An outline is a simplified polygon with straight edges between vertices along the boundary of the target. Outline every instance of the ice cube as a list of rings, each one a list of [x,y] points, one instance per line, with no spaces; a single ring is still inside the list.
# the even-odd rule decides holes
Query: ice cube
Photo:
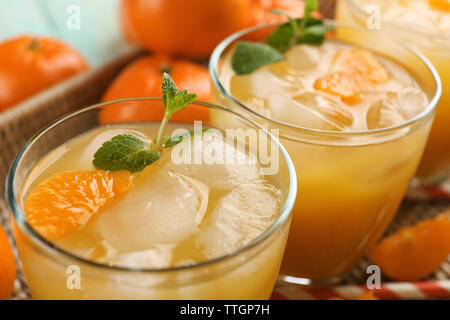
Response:
[[[398,93],[398,102],[401,109],[406,118],[409,119],[414,117],[424,110],[428,104],[428,100],[424,92],[418,88],[414,87],[409,87],[402,90]]]
[[[220,199],[199,233],[198,238],[198,246],[203,249],[203,254],[210,259],[224,255],[244,246],[264,232],[274,221],[279,214],[280,204],[280,190],[274,186],[262,180],[259,179],[254,181],[241,184]]]
[[[90,232],[96,234],[98,238],[106,240],[112,246],[121,252],[146,250],[155,245],[168,244],[177,244],[196,232],[207,210],[209,191],[208,187],[199,181],[156,165],[147,167],[141,174],[135,177],[135,184],[132,190],[117,202],[108,207],[89,225]]]
[[[401,123],[406,120],[402,114],[400,109],[398,105],[392,100],[384,99],[380,99],[370,105],[366,115],[367,128],[370,130],[376,129],[383,128],[396,125]]]
[[[276,119],[296,125],[310,128],[335,131],[343,130],[352,125],[353,121],[352,113],[348,109],[348,107],[344,106],[335,100],[319,93],[307,91],[290,98],[280,94],[275,94],[269,97],[268,101],[268,105],[272,115]]]
[[[298,71],[309,71],[315,68],[319,65],[321,54],[320,47],[316,46],[304,45],[298,45],[293,47],[285,53],[286,63],[288,68],[294,69]]]
[[[170,170],[193,178],[211,187],[222,189],[230,189],[241,183],[256,179],[261,176],[261,167],[255,154],[239,148],[227,141],[221,134],[217,135],[215,130],[208,130],[203,134],[203,138],[196,139],[196,138],[185,139],[171,150],[163,155],[158,164],[164,166]],[[188,155],[185,158],[185,151]]]
[[[84,150],[80,156],[79,163],[84,170],[94,169],[92,162],[94,158],[94,155],[98,149],[102,146],[103,143],[111,139],[115,136],[123,134],[129,134],[134,135],[144,140],[149,140],[144,134],[138,131],[126,129],[118,128],[107,128],[104,130],[100,131],[93,137],[91,137],[91,141]]]
[[[294,82],[295,78],[290,78],[289,75],[283,66],[283,61],[272,66],[260,68],[249,75],[241,76],[233,76],[230,83],[230,89],[234,96],[240,100],[243,101],[253,97],[265,98],[274,93],[280,92],[294,93],[299,90],[300,83]]]
[[[171,265],[173,245],[159,245],[145,250],[139,251],[135,251],[127,253],[119,254],[100,261],[107,264],[125,267],[142,268],[161,268],[168,267]]]

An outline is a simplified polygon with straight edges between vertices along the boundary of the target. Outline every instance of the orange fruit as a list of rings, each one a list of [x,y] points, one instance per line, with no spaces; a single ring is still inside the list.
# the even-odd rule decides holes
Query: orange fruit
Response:
[[[245,27],[250,4],[250,0],[188,0],[122,0],[120,8],[122,29],[126,38],[132,42],[142,45],[150,51],[159,53],[176,54],[193,58],[206,58],[213,50],[218,43],[229,35]]]
[[[68,233],[83,227],[94,214],[114,199],[124,194],[130,190],[132,186],[132,179],[131,174],[127,171],[110,172],[101,170],[95,170],[91,171],[77,171],[60,173],[53,176],[35,188],[29,195],[25,201],[25,215],[28,223],[47,239],[54,240],[62,237]]]
[[[0,225],[0,300],[6,300],[10,298],[14,288],[14,283],[16,276],[16,272],[14,256],[7,236],[5,232]]]
[[[406,227],[377,244],[371,255],[372,261],[380,267],[383,273],[393,279],[404,281],[410,281],[419,280],[428,276],[438,269],[443,261],[447,258],[450,253],[450,213],[443,213],[432,219],[421,222],[414,226]]]
[[[101,101],[106,101],[131,97],[162,97],[162,80],[163,72],[169,73],[177,85],[179,89],[185,89],[192,93],[197,93],[197,100],[208,101],[210,94],[211,86],[211,82],[207,68],[196,63],[183,59],[175,59],[165,55],[158,54],[147,56],[138,59],[128,66],[121,72],[107,89]],[[100,115],[100,121],[104,124],[109,123],[143,121],[160,121],[164,113],[164,107],[161,101],[129,102],[125,107],[122,105],[112,105],[105,108]],[[172,121],[208,120],[207,109],[193,104],[173,115]]]
[[[438,10],[446,12],[450,12],[450,1],[448,0],[428,0],[428,2],[431,8],[435,10]]]
[[[314,87],[319,90],[341,97],[344,102],[353,103],[359,100],[359,94],[365,91],[373,89],[379,85],[387,82],[389,77],[388,73],[384,68],[370,52],[359,49],[345,49],[337,52],[333,59],[331,69],[329,73],[315,82]]]
[[[247,27],[262,24],[288,21],[288,19],[285,15],[281,15],[273,13],[274,8],[282,11],[292,18],[299,18],[303,16],[304,10],[304,1],[296,0],[251,0],[251,6],[247,20]],[[248,40],[263,41],[275,28],[266,28],[261,30],[254,32],[247,36]],[[317,10],[311,14],[316,18],[320,18],[322,16]]]
[[[0,97],[0,111],[10,107],[35,94],[59,82],[83,71],[87,69],[88,65],[84,59],[76,50],[61,42],[53,39],[40,37],[23,36],[6,41],[0,44],[0,82],[1,86]]]
[[[363,292],[362,295],[361,293],[357,299],[358,300],[379,300],[374,294],[372,291],[367,291],[369,292]]]
[[[360,294],[356,300],[379,300],[374,294],[372,291],[368,291]],[[335,296],[328,299],[329,300],[347,300],[341,297]]]

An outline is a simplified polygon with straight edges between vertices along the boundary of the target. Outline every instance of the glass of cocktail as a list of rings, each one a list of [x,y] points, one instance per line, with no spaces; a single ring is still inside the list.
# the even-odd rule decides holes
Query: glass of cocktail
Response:
[[[401,202],[405,192],[419,164],[440,95],[440,81],[433,66],[421,54],[397,41],[384,32],[371,31],[326,21],[325,25],[335,28],[321,45],[296,44],[284,52],[282,61],[266,65],[248,74],[238,75],[233,65],[240,62],[234,56],[239,43],[252,38],[252,33],[267,28],[271,30],[280,25],[263,25],[241,31],[224,40],[215,50],[210,61],[210,71],[215,86],[211,101],[241,113],[266,127],[279,129],[280,139],[292,158],[298,175],[301,193],[295,204],[292,223],[281,271],[285,280],[306,284],[329,283],[339,278],[367,254],[386,228]],[[371,39],[362,43],[357,39]]]
[[[275,137],[255,123],[220,107],[198,102],[190,103],[183,120],[168,123],[166,134],[174,133],[171,139],[164,138],[164,148],[159,159],[142,169],[142,164],[163,119],[159,112],[147,119],[132,117],[135,106],[154,108],[162,106],[161,98],[136,98],[98,104],[63,117],[38,133],[19,153],[12,165],[7,181],[7,197],[13,217],[16,242],[30,290],[34,299],[269,299],[279,271],[291,219],[290,215],[296,195],[296,178],[294,166],[286,152]],[[138,141],[139,148],[132,156],[137,156],[127,163],[129,170],[108,171],[96,169],[108,154],[95,152],[118,136]],[[237,126],[244,135],[227,140]],[[210,155],[232,155],[223,161]],[[198,129],[199,120],[204,128]]]
[[[442,98],[436,109],[436,115],[424,153],[417,174],[422,184],[431,185],[438,183],[449,176],[450,168],[450,128],[447,124],[450,120],[450,6],[448,0],[339,0],[337,8],[337,19],[342,22],[355,24],[365,28],[378,28],[412,45],[427,57],[437,70],[442,81]],[[377,39],[361,37],[353,41],[363,46]],[[409,64],[407,56],[399,58]],[[379,46],[385,46],[380,38]]]

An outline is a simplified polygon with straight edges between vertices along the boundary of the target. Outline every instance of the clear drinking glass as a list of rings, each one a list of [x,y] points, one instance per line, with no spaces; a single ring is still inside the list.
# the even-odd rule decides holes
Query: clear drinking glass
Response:
[[[7,179],[6,190],[7,199],[12,213],[16,242],[30,290],[34,299],[265,299],[269,298],[278,274],[287,238],[291,217],[291,211],[297,194],[297,180],[294,167],[290,158],[284,148],[273,135],[269,134],[269,141],[274,144],[280,155],[278,171],[270,178],[281,191],[281,209],[274,223],[258,237],[245,246],[224,256],[194,265],[157,269],[130,268],[111,266],[87,260],[65,250],[41,236],[26,221],[23,210],[24,196],[29,186],[25,183],[30,172],[41,159],[57,147],[88,130],[105,126],[105,122],[117,122],[108,117],[121,110],[123,124],[145,120],[158,122],[162,119],[144,119],[134,117],[136,108],[149,108],[163,105],[160,98],[135,98],[115,101],[95,105],[65,116],[49,125],[33,137],[18,154],[12,165]],[[210,104],[195,102],[189,106],[190,114],[189,119],[195,120],[202,119],[204,126],[225,130],[229,128],[227,124],[268,132],[254,122],[246,119],[231,111]],[[73,282],[75,276],[80,276],[80,288],[74,287]],[[225,125],[221,119],[228,119]]]
[[[437,70],[441,79],[443,88],[441,101],[436,108],[436,114],[430,134],[417,174],[423,184],[432,185],[438,183],[448,177],[450,172],[450,127],[448,124],[450,120],[450,33],[433,33],[423,30],[419,27],[383,20],[383,10],[380,11],[381,21],[380,25],[381,29],[385,34],[389,34],[395,36],[416,48],[427,57]],[[362,1],[354,0],[339,0],[337,7],[336,16],[337,20],[342,22],[349,23],[365,28],[373,11],[368,11],[360,5]],[[371,37],[361,37],[354,39],[355,43],[362,46],[371,45],[386,48],[382,38],[378,40]],[[364,4],[369,5],[378,5],[384,1],[374,0],[364,0]],[[411,65],[410,58],[406,55],[397,57],[407,65]]]
[[[262,31],[265,35],[275,24],[256,26],[232,35],[221,43],[215,50],[210,61],[210,71],[215,87],[212,94],[213,103],[225,106],[242,114],[269,129],[278,128],[280,140],[290,154],[297,171],[301,193],[295,203],[292,223],[281,271],[284,280],[305,284],[329,283],[337,279],[355,265],[370,250],[387,227],[398,208],[420,161],[432,122],[435,108],[441,94],[440,80],[434,68],[421,54],[397,41],[384,32],[371,31],[326,21],[337,28],[330,36],[392,59],[404,67],[416,78],[431,102],[420,114],[401,124],[392,127],[358,132],[328,131],[297,126],[266,116],[235,98],[227,88],[227,79],[222,70],[230,70],[228,57],[237,40],[251,39]],[[360,39],[369,39],[361,43]]]

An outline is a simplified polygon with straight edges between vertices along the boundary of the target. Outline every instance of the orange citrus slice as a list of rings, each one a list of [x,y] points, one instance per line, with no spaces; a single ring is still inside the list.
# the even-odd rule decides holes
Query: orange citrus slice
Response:
[[[357,299],[358,300],[380,300],[374,295],[373,291],[369,291],[361,293]]]
[[[421,222],[414,226],[404,228],[379,243],[375,248],[371,255],[372,261],[380,267],[382,272],[393,279],[404,281],[412,281],[421,279],[428,276],[437,270],[450,253],[450,213],[443,213],[432,219]]]
[[[389,77],[387,72],[384,68],[370,52],[358,49],[345,49],[337,52],[333,59],[331,69],[329,73],[316,81],[314,85],[315,88],[330,94],[341,96],[342,100],[350,104],[359,101],[359,94],[364,91],[370,90],[375,88],[379,85],[387,82]]]
[[[25,215],[28,222],[33,227],[46,238],[53,240],[60,238],[70,232],[78,229],[85,225],[94,213],[109,203],[115,198],[128,192],[132,186],[132,175],[127,171],[110,172],[101,170],[94,170],[92,171],[84,171],[64,172],[55,175],[41,184],[32,191],[25,202]]]
[[[438,10],[446,12],[450,12],[450,0],[428,0],[428,2],[431,8],[435,10]]]

